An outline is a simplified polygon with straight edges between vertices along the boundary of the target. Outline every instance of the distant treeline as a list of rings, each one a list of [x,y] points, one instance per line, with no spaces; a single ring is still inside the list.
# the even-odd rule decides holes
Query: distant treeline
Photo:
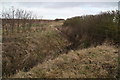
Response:
[[[64,19],[55,19],[55,21],[64,21]]]
[[[99,45],[106,41],[108,41],[115,44],[120,44],[120,11],[116,10],[117,11],[113,11],[103,12],[97,15],[90,15],[75,17],[67,19],[64,23],[62,27],[61,29],[60,27],[61,32],[65,35],[69,42],[70,41],[72,45],[72,47],[76,47],[80,46],[83,47],[87,47],[91,45]]]

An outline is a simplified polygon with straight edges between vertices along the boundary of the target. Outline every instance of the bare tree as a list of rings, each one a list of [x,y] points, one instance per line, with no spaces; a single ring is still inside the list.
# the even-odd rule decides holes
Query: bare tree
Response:
[[[12,6],[9,10],[4,10],[2,14],[3,23],[3,27],[4,31],[3,29],[4,32],[9,32],[9,31],[13,33],[18,32],[23,32],[30,31],[30,27],[32,26],[32,20],[34,17],[31,11],[24,10],[20,9],[16,9]]]

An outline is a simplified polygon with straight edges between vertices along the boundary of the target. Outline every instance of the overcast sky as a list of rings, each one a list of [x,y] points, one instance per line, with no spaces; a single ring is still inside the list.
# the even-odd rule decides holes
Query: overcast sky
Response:
[[[86,15],[93,14],[97,14],[101,12],[102,10],[102,12],[112,10],[117,10],[118,8],[118,3],[116,2],[5,2],[3,3],[2,4],[2,9],[7,9],[11,7],[11,6],[15,6],[13,7],[26,10],[31,11],[35,14],[36,14],[38,18],[47,19],[53,19],[60,18],[64,18],[64,19],[76,16]]]

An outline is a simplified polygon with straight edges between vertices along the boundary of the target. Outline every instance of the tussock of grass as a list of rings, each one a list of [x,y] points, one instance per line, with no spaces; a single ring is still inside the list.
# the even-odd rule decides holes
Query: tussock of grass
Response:
[[[8,76],[14,74],[20,70],[25,71],[25,72],[29,70],[31,68],[39,63],[43,63],[41,62],[46,61],[49,59],[52,59],[58,56],[61,51],[65,49],[64,48],[67,44],[66,40],[60,35],[58,33],[54,28],[55,26],[50,27],[50,23],[47,23],[47,26],[43,28],[46,28],[45,31],[41,30],[43,31],[39,30],[34,32],[24,33],[24,32],[20,34],[16,34],[9,36],[3,36],[3,70],[3,77],[6,76]]]
[[[74,50],[69,51],[68,54],[62,54],[58,56],[58,57],[53,60],[46,61],[33,68],[28,72],[24,72],[20,71],[15,75],[11,77],[18,78],[113,78],[117,75],[118,57],[118,50],[115,48],[110,46],[102,45],[103,46],[99,46],[91,48],[79,50],[72,51]]]

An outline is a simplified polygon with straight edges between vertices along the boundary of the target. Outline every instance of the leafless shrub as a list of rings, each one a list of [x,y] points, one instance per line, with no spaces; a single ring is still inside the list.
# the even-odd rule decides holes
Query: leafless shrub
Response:
[[[34,16],[31,11],[21,10],[23,9],[16,9],[13,7],[12,6],[9,10],[5,10],[7,9],[3,10],[2,14],[3,28],[3,35],[4,33],[8,34],[18,32],[23,32],[30,31],[31,25],[32,27],[32,21],[33,23],[32,18],[33,20]]]

